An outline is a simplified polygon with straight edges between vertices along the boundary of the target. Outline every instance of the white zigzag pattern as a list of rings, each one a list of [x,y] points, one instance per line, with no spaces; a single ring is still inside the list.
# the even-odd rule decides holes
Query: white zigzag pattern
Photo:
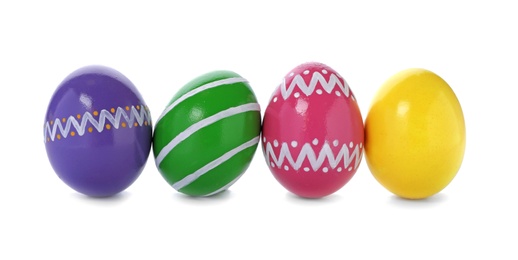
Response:
[[[315,90],[317,83],[320,83],[323,88],[327,93],[331,93],[335,86],[338,85],[339,89],[343,92],[346,97],[349,97],[349,93],[350,93],[348,84],[344,81],[344,85],[334,73],[330,73],[329,80],[330,81],[326,81],[323,75],[319,71],[314,71],[309,85],[307,85],[303,78],[300,74],[295,75],[292,81],[288,87],[286,87],[286,78],[284,78],[282,83],[280,87],[282,96],[285,101],[288,98],[297,86],[307,96],[311,95]]]
[[[72,126],[74,127],[80,137],[85,133],[88,121],[99,132],[103,132],[106,121],[109,121],[115,129],[119,128],[122,117],[128,123],[128,127],[131,129],[136,121],[140,127],[146,119],[151,126],[151,122],[149,112],[141,105],[140,113],[134,106],[131,106],[129,117],[123,107],[118,107],[114,115],[105,109],[104,109],[99,112],[99,118],[98,122],[90,112],[85,112],[81,118],[81,122],[79,123],[74,116],[69,116],[64,127],[60,120],[61,119],[56,118],[52,126],[48,120],[45,124],[44,137],[44,142],[47,142],[47,137],[50,137],[50,140],[54,141],[58,130],[65,139],[70,132]]]
[[[266,142],[266,159],[269,166],[272,166],[270,156],[278,167],[282,166],[286,159],[293,169],[297,170],[301,168],[303,162],[307,159],[309,162],[313,171],[317,171],[321,167],[327,157],[330,167],[334,169],[339,166],[339,162],[343,159],[344,170],[348,168],[354,159],[355,159],[354,169],[357,169],[362,155],[362,150],[358,144],[354,148],[351,154],[346,144],[343,144],[337,156],[335,157],[331,148],[328,142],[325,142],[317,157],[317,156],[310,143],[305,143],[302,148],[296,160],[294,158],[287,143],[282,143],[279,158],[275,155],[273,148],[270,142]]]

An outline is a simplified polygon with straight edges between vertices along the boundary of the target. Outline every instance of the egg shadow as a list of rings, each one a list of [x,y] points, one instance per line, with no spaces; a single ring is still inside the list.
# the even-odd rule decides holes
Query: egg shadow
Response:
[[[184,202],[191,203],[204,203],[208,204],[213,203],[218,203],[229,200],[232,196],[233,198],[233,194],[230,190],[226,190],[211,196],[192,196],[188,195],[178,192],[174,193],[175,200],[176,199],[178,199]]]
[[[71,195],[77,198],[78,199],[84,201],[88,203],[95,203],[103,205],[110,205],[119,204],[127,200],[128,200],[131,195],[132,194],[126,191],[123,191],[119,193],[111,196],[101,197],[97,197],[89,196],[82,194],[76,192]]]
[[[411,199],[407,199],[394,195],[390,196],[389,203],[398,207],[405,208],[427,208],[439,205],[444,202],[447,201],[448,197],[444,193],[440,193],[433,196],[423,199],[417,199],[413,200]]]
[[[301,197],[287,191],[286,195],[286,199],[291,202],[297,204],[302,205],[331,204],[336,202],[340,200],[341,197],[337,194],[333,194],[320,198],[309,198]]]

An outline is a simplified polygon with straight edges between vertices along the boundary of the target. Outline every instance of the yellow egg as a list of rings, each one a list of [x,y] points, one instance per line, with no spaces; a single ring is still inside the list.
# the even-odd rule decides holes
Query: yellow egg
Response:
[[[459,102],[454,92],[444,80],[433,72],[422,69],[409,69],[400,72],[391,77],[379,90],[372,102],[365,124],[366,137],[365,142],[365,151],[366,161],[374,177],[387,189],[398,196],[409,199],[420,199],[429,197],[439,192],[449,184],[457,173],[463,160],[466,138],[464,116]]]

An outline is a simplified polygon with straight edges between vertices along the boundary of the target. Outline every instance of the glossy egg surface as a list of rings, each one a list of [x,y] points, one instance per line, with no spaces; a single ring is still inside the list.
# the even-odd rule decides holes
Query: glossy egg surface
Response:
[[[341,188],[353,177],[361,162],[364,138],[364,130],[362,117],[355,97],[345,80],[334,70],[325,64],[314,62],[309,62],[297,66],[286,75],[279,86],[275,90],[266,109],[263,122],[262,145],[266,163],[277,181],[289,191],[299,196],[309,198],[319,198],[332,194]]]
[[[152,127],[150,114],[147,106],[137,89],[129,79],[119,72],[109,67],[93,65],[78,69],[65,78],[57,88],[51,99],[45,116],[44,129],[44,141],[48,157],[53,168],[61,180],[76,191],[90,196],[101,197],[114,195],[126,189],[137,179],[144,167],[150,152],[152,137]]]
[[[421,199],[434,195],[446,187],[456,175],[462,163],[466,140],[464,116],[459,101],[451,88],[441,77],[430,71],[423,69],[408,69],[398,73],[385,82],[374,98],[365,122],[366,132],[366,160],[370,170],[375,178],[386,188],[393,193],[401,197],[411,199]]]
[[[261,127],[261,119],[260,108],[254,93],[247,80],[236,73],[231,71],[213,71],[200,76],[192,80],[179,90],[164,110],[156,124],[153,147],[156,165],[165,180],[175,189],[182,193],[192,196],[211,196],[226,190],[238,180],[247,169],[257,148]]]

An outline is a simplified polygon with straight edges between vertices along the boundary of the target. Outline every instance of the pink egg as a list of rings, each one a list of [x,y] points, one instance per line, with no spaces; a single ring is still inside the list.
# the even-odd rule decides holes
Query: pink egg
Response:
[[[301,197],[318,198],[332,194],[342,188],[352,177],[358,169],[363,155],[364,133],[363,121],[358,104],[350,88],[343,78],[333,69],[323,64],[312,62],[299,65],[286,75],[281,83],[274,92],[266,109],[263,124],[261,141],[266,162],[274,176],[287,190]]]

